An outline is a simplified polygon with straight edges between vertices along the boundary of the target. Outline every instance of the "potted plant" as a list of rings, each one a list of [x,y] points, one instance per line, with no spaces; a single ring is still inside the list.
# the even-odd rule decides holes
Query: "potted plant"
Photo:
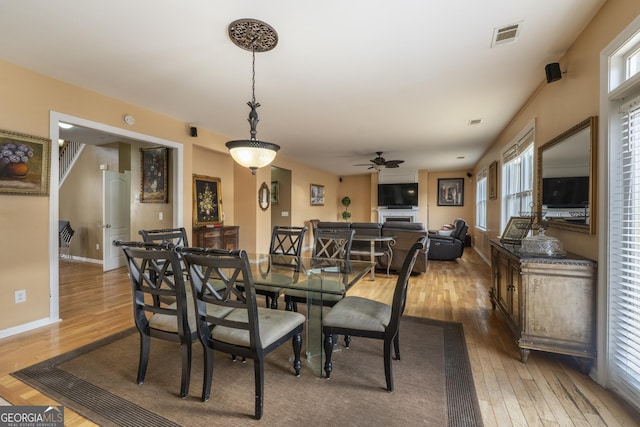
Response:
[[[345,209],[342,213],[342,218],[346,221],[350,220],[351,215],[350,211],[348,213],[348,208],[351,203],[350,197],[346,196],[342,198],[341,203],[345,208]]]

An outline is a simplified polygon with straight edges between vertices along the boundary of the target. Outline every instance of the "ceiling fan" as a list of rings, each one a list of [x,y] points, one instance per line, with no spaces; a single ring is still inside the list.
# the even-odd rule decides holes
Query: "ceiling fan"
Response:
[[[398,168],[400,164],[404,162],[404,160],[387,160],[382,157],[383,152],[376,152],[377,156],[376,158],[370,160],[371,163],[367,164],[357,164],[353,166],[369,166],[368,170],[369,169],[375,169],[379,171],[383,168]]]

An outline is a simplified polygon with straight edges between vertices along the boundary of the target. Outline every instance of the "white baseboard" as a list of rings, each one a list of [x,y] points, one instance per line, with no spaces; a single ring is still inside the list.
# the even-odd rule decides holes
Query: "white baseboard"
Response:
[[[48,318],[42,319],[20,325],[6,329],[0,331],[0,339],[28,331],[55,323],[58,321],[52,321]]]
[[[73,256],[70,258],[74,261],[78,261],[91,263],[103,265],[103,260],[87,258],[83,257]]]

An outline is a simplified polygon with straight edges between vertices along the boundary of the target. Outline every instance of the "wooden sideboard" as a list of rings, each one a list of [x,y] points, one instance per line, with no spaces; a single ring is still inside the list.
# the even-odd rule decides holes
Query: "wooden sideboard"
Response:
[[[212,248],[230,250],[236,250],[239,246],[239,226],[222,226],[224,227],[212,228],[204,227],[194,228],[193,233],[192,246],[197,247]]]
[[[497,240],[491,240],[492,287],[489,294],[493,310],[497,307],[504,316],[508,325],[513,333],[520,351],[521,362],[526,362],[531,350],[546,351],[574,356],[585,374],[589,372],[596,354],[595,345],[595,293],[596,262],[569,253],[565,258],[523,257],[519,255],[519,245],[504,244]]]

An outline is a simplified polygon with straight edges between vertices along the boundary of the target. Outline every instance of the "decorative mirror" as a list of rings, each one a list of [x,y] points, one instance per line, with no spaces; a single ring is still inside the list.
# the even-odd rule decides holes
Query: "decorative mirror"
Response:
[[[269,188],[265,182],[263,182],[259,189],[258,194],[258,202],[259,206],[263,211],[268,209],[270,204],[270,199],[271,197]]]
[[[538,153],[538,191],[537,196],[538,218],[550,227],[569,230],[591,234],[595,234],[597,198],[597,115],[583,121],[559,135],[539,148]]]

